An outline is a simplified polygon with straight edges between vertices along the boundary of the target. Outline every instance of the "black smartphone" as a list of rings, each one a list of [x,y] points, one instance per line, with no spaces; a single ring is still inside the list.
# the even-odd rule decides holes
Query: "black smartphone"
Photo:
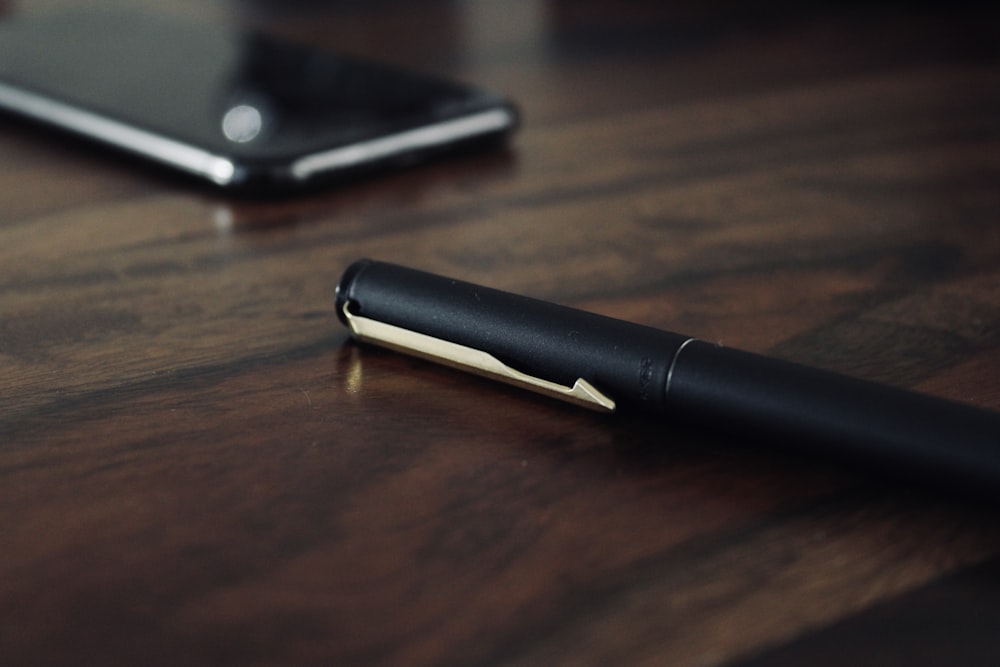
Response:
[[[90,8],[49,14],[12,13],[0,20],[0,108],[149,158],[225,187],[268,190],[296,188],[329,177],[408,162],[471,143],[501,140],[517,127],[518,113],[511,101],[493,92],[350,56],[289,43],[257,32],[180,22],[170,17]]]

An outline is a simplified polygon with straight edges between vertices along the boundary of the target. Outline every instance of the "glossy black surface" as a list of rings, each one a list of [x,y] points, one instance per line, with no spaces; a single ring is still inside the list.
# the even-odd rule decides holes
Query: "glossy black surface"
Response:
[[[278,41],[262,34],[179,22],[163,17],[91,9],[49,16],[12,15],[0,23],[0,81],[209,151],[245,162],[282,160],[456,118],[504,103],[497,95],[392,67]]]

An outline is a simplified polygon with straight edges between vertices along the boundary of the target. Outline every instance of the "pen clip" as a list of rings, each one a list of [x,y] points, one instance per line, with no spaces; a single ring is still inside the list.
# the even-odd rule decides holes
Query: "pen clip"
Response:
[[[368,342],[464,370],[576,404],[589,409],[602,412],[612,412],[616,409],[614,400],[604,395],[583,378],[577,379],[571,388],[517,371],[486,352],[353,314],[349,302],[343,305],[343,312],[353,337],[361,341]]]

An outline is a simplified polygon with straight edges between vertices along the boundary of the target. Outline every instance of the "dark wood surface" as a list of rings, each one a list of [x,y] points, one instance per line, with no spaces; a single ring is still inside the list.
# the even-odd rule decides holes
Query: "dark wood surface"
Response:
[[[191,1],[155,6],[202,21],[260,23],[282,34],[489,85],[519,100],[526,124],[508,149],[465,155],[276,202],[234,199],[107,151],[0,117],[0,664],[602,665],[997,664],[1000,660],[999,509],[762,446],[634,419],[601,416],[350,341],[331,309],[334,286],[347,263],[363,255],[397,262],[994,409],[1000,409],[1000,18],[995,10],[964,4],[691,4],[606,1],[248,3]],[[57,7],[54,0],[1,6]]]

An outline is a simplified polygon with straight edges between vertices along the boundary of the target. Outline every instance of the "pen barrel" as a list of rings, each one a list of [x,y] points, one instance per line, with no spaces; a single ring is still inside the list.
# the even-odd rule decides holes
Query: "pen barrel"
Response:
[[[956,485],[1000,496],[1000,414],[995,412],[694,340],[678,354],[671,376],[667,399],[667,411],[693,424],[706,425],[802,452],[809,452],[908,477],[919,476],[932,483]]]
[[[1000,414],[981,409],[700,341],[689,337],[390,264],[363,259],[349,267],[337,288],[337,312],[346,325],[345,307],[358,316],[487,353],[520,372],[569,387],[580,377],[614,400],[619,409],[636,410],[784,448],[875,468],[900,476],[919,477],[938,485],[953,485],[993,497],[1000,496]]]
[[[568,387],[581,377],[615,400],[621,409],[661,412],[664,405],[665,388],[671,360],[686,338],[680,335],[383,262],[360,260],[347,269],[337,288],[337,313],[347,323],[342,309],[349,303],[354,314],[488,353],[517,371]]]

